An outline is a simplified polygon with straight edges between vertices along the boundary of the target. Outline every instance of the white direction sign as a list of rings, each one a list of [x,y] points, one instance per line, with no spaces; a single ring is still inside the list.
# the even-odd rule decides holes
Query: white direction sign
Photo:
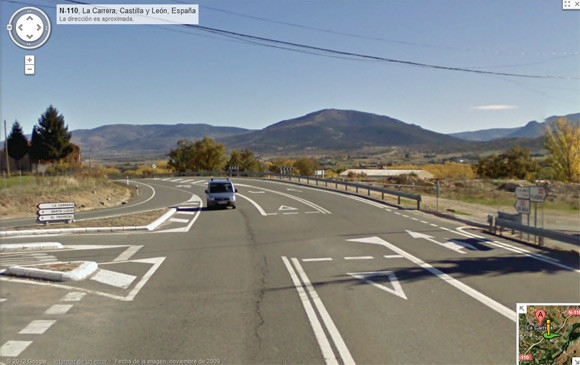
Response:
[[[44,215],[63,214],[73,214],[75,213],[75,209],[73,208],[68,208],[64,209],[42,209],[37,212],[38,215]]]
[[[534,186],[536,187],[530,187],[530,201],[535,202],[544,202],[545,198],[546,198],[547,194],[546,188],[542,187]]]
[[[70,221],[74,220],[74,214],[61,214],[57,215],[43,215],[38,217],[38,220],[41,221],[45,222],[50,221]]]
[[[514,205],[518,213],[523,214],[530,214],[530,200],[526,199],[517,199]]]
[[[395,275],[392,271],[373,271],[371,272],[347,273],[347,274],[365,282],[374,286],[375,287],[387,292],[395,295],[403,299],[408,300],[398,280]],[[370,279],[373,278],[384,277],[386,276],[392,284],[392,288],[387,287],[376,282]]]
[[[530,197],[530,187],[517,187],[515,191],[516,197],[519,199],[524,199],[528,200]]]
[[[53,209],[70,208],[74,208],[76,203],[72,202],[63,202],[61,203],[42,203],[38,204],[37,208],[42,210],[43,209]]]

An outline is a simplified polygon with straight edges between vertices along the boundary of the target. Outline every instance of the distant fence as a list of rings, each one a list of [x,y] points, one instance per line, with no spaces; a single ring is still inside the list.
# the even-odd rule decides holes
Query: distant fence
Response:
[[[416,206],[418,210],[420,209],[421,195],[408,193],[400,191],[360,184],[334,179],[324,179],[306,176],[268,172],[250,172],[238,171],[234,172],[220,171],[188,171],[179,174],[161,175],[155,175],[155,177],[172,176],[220,176],[243,177],[259,177],[274,180],[287,180],[291,182],[310,184],[312,182],[317,186],[323,186],[327,188],[333,188],[340,191],[353,192],[362,196],[361,192],[367,192],[366,196],[371,196],[371,192],[380,193],[382,201],[385,199],[385,195],[389,195],[397,197],[397,204],[401,206],[401,198],[405,198],[416,202]],[[144,177],[151,177],[154,175],[141,176]],[[123,179],[126,176],[118,176]]]

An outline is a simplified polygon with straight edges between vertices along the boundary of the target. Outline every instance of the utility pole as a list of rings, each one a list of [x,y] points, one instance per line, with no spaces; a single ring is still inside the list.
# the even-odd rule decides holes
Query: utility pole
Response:
[[[5,143],[6,162],[7,176],[10,177],[9,155],[8,148],[7,140],[8,138],[7,133],[6,120],[4,120],[4,125]]]

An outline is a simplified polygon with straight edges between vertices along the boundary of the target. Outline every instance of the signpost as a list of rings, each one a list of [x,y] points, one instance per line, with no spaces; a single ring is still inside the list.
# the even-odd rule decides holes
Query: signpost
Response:
[[[517,199],[514,205],[518,213],[527,215],[527,225],[530,226],[530,202],[534,202],[534,227],[537,227],[537,203],[543,203],[547,195],[547,188],[540,186],[535,186],[531,187],[517,187],[515,192]],[[529,240],[529,234],[528,237]]]
[[[41,203],[37,205],[38,210],[37,213],[37,220],[39,223],[43,223],[47,224],[51,222],[64,221],[70,223],[74,222],[75,202],[57,202],[55,203]]]

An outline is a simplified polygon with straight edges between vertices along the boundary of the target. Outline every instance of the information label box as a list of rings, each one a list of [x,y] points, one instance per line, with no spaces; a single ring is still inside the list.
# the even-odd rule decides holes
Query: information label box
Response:
[[[195,4],[84,4],[57,4],[56,12],[57,24],[66,25],[165,25],[177,24],[197,25],[199,18],[199,6]]]

